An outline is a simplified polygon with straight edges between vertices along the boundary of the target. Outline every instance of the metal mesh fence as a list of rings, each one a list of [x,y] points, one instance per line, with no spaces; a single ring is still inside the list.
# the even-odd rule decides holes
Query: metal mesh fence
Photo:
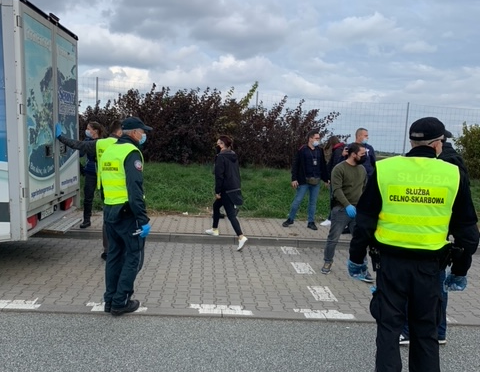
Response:
[[[408,133],[408,128],[412,122],[422,117],[431,116],[438,117],[445,125],[447,129],[453,133],[454,137],[461,135],[463,122],[469,125],[480,123],[480,109],[471,109],[421,105],[407,102],[403,103],[344,102],[288,96],[287,107],[296,108],[301,99],[305,100],[302,106],[305,111],[319,109],[320,115],[324,116],[333,111],[339,112],[340,116],[328,127],[334,134],[343,135],[350,135],[350,140],[354,139],[354,134],[357,128],[362,127],[369,130],[369,143],[378,151],[394,153],[403,153],[409,150]],[[136,89],[141,93],[147,93],[153,85],[137,82],[115,81],[93,77],[84,77],[79,79],[79,90],[80,112],[100,101],[101,106],[105,105],[107,101],[117,99],[120,94],[125,94],[130,89]],[[266,94],[258,90],[250,105],[262,104],[266,108],[270,108],[284,99],[282,95]],[[245,97],[248,92],[235,91],[233,97],[239,99]],[[192,88],[170,87],[172,94],[183,89],[189,90]],[[158,84],[158,89],[162,86]]]

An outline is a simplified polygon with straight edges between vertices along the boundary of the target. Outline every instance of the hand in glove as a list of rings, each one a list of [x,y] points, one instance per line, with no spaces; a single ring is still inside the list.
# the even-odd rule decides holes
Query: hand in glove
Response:
[[[466,288],[467,284],[467,277],[465,276],[457,276],[451,273],[447,275],[447,276],[444,283],[444,287],[446,291],[462,291]]]
[[[55,126],[55,137],[57,138],[61,136],[62,134],[62,128],[60,123],[56,123]]]
[[[361,275],[366,275],[367,271],[367,264],[365,263],[361,264],[357,264],[348,259],[347,262],[347,267],[349,276],[355,279],[359,279]]]
[[[146,224],[141,227],[142,230],[140,234],[140,237],[145,238],[147,237],[150,231],[151,227],[149,224]]]
[[[351,218],[355,218],[356,214],[356,209],[353,205],[349,205],[346,207],[346,211],[347,215]]]

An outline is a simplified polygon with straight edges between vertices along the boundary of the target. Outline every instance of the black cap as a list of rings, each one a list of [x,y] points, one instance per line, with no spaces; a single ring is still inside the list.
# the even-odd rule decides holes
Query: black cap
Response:
[[[444,134],[445,138],[453,138],[453,136],[451,132],[447,130],[446,129]]]
[[[446,132],[444,124],[438,119],[434,117],[426,117],[416,120],[411,126],[409,132],[409,136],[410,140],[419,141],[429,140],[433,140],[445,135]]]
[[[147,126],[137,117],[130,117],[123,120],[122,125],[122,130],[123,130],[143,129],[145,131],[151,131],[152,127]]]

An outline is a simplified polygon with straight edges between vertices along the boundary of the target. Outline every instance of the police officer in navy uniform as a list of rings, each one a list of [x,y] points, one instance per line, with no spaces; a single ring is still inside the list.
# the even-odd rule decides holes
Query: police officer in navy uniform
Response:
[[[369,308],[377,323],[376,354],[376,371],[402,371],[402,366],[398,340],[407,315],[410,329],[409,371],[434,372],[440,371],[437,328],[441,319],[441,295],[438,280],[442,264],[452,250],[447,239],[449,233],[455,238],[452,268],[445,281],[445,287],[449,290],[464,290],[467,284],[466,275],[479,242],[476,213],[473,204],[467,178],[455,165],[436,159],[441,152],[445,129],[443,123],[436,118],[426,117],[413,122],[409,131],[412,149],[406,156],[397,156],[376,162],[376,169],[357,205],[356,226],[350,246],[348,265],[349,276],[360,279],[366,270],[365,259],[368,245],[379,252],[376,275],[377,285]]]
[[[119,315],[136,311],[140,305],[140,301],[131,299],[134,292],[134,281],[143,264],[145,239],[149,233],[150,227],[144,200],[143,181],[143,156],[138,147],[146,141],[146,132],[152,131],[152,127],[146,126],[138,117],[129,117],[122,122],[122,128],[123,134],[116,143],[108,147],[102,155],[100,163],[100,176],[105,198],[104,219],[109,246],[109,251],[107,257],[105,277],[106,283],[106,290],[104,296],[105,305],[104,310],[114,315]]]

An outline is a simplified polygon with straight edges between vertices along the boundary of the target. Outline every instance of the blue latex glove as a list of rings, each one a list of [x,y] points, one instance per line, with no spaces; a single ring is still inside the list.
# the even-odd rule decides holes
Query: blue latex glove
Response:
[[[367,266],[365,263],[361,264],[357,264],[348,259],[347,262],[347,267],[349,276],[356,279],[362,274],[367,272]]]
[[[351,218],[355,218],[356,214],[356,209],[353,205],[349,205],[346,207],[346,211],[347,215]]]
[[[147,237],[150,231],[151,227],[149,224],[146,224],[141,227],[142,230],[140,234],[140,237],[145,238]]]
[[[57,138],[61,136],[62,134],[62,128],[60,123],[56,123],[55,126],[55,137]]]
[[[466,288],[467,284],[467,277],[465,276],[457,276],[451,273],[447,275],[447,276],[444,283],[444,287],[446,291],[462,291]]]

